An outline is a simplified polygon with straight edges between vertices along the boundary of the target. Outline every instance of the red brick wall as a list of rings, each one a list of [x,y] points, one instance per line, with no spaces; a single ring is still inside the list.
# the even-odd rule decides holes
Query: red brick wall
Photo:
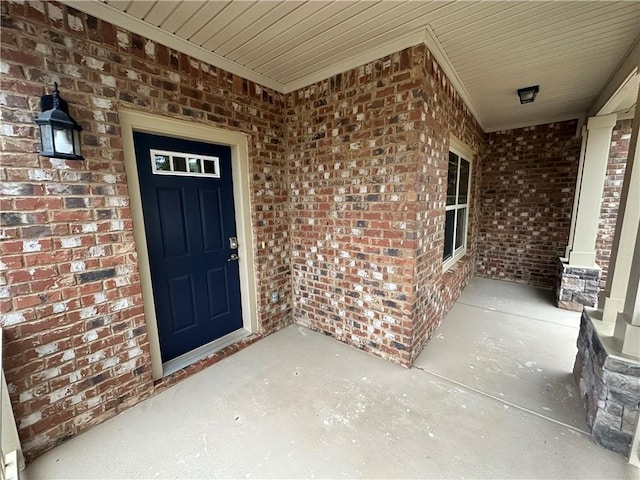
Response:
[[[24,4],[2,1],[1,103],[2,107],[1,223],[0,324],[6,331],[5,366],[21,437],[30,458],[234,351],[236,346],[179,372],[155,387],[151,379],[149,354],[117,108],[126,107],[248,133],[260,334],[268,334],[295,320],[395,362],[410,365],[473,273],[477,251],[478,194],[484,135],[424,46],[413,47],[285,96],[54,2]],[[441,273],[448,141],[451,132],[475,149],[469,252],[450,272]],[[74,117],[82,124],[84,162],[39,158],[35,125],[39,96],[57,80]],[[272,291],[280,292],[279,304],[269,302]]]
[[[294,316],[296,322],[330,334],[340,340],[394,361],[408,363],[412,333],[413,276],[416,244],[415,236],[417,172],[419,129],[412,124],[421,117],[420,99],[411,90],[421,88],[420,63],[422,55],[414,49],[409,49],[294,92],[289,98],[288,127],[292,215],[291,235],[293,252]]]
[[[629,150],[632,127],[632,119],[618,121],[613,130],[602,201],[598,233],[596,244],[596,262],[602,268],[601,287],[605,287],[607,279],[609,261],[614,234],[627,158]]]
[[[289,146],[292,220],[291,231],[294,292],[294,315],[296,322],[327,333],[344,342],[396,362],[408,365],[415,359],[446,309],[441,302],[443,229],[449,134],[453,133],[478,149],[484,136],[424,46],[417,46],[378,60],[295,92],[290,96],[286,121]],[[469,269],[452,288],[458,293],[470,273]]]
[[[153,392],[148,344],[117,111],[121,106],[244,132],[249,135],[250,170],[260,332],[267,334],[291,322],[291,305],[286,176],[282,109],[285,96],[54,2],[2,2],[1,101],[2,110],[1,219],[0,324],[6,332],[4,365],[23,445],[30,457],[112,415]],[[39,111],[39,99],[45,86],[48,90],[56,80],[72,114],[83,127],[83,152],[87,161],[65,161],[38,157],[38,134],[33,120]],[[270,302],[271,291],[279,291],[281,300],[277,305]]]
[[[554,287],[557,258],[564,255],[568,240],[581,143],[580,138],[576,138],[576,120],[491,133],[487,137],[487,148],[482,167],[480,219],[477,274],[490,278],[507,280],[550,288]]]
[[[416,277],[415,281],[416,297],[414,312],[414,321],[412,361],[416,359],[463,289],[474,274],[477,250],[477,230],[480,169],[484,153],[485,135],[429,51],[424,49],[423,70],[422,117],[424,121],[424,134],[421,138],[422,159],[419,167],[418,206]],[[442,271],[449,142],[451,133],[476,153],[470,160],[472,165],[471,188],[469,194],[469,223],[467,233],[467,254],[446,272]]]

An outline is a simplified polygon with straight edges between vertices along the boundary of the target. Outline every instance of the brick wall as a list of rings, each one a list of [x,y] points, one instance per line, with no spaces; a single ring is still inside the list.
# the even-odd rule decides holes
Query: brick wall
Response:
[[[55,2],[24,3],[2,2],[1,102],[2,108],[1,222],[0,325],[7,330],[6,373],[24,447],[30,458],[236,350],[237,345],[183,370],[154,386],[151,378],[149,352],[117,110],[120,106],[248,133],[253,231],[260,334],[269,334],[294,320],[395,362],[410,365],[474,272],[478,249],[479,193],[485,136],[424,45],[410,48],[285,96]],[[448,272],[441,272],[448,146],[451,133],[474,149],[468,254]],[[84,162],[39,158],[35,126],[39,97],[56,80],[75,117],[83,127]],[[280,292],[279,304],[269,302],[272,291]]]
[[[23,445],[29,458],[153,393],[149,351],[117,111],[121,106],[248,133],[253,222],[260,331],[265,335],[291,322],[291,307],[286,171],[282,111],[285,96],[57,3],[36,2],[2,2],[1,92],[2,120],[1,211],[0,324],[6,332],[4,365]],[[43,87],[50,89],[56,80],[72,114],[83,127],[83,152],[87,161],[67,161],[38,157],[38,135],[33,119],[38,113]],[[275,306],[269,299],[272,291],[279,291],[281,299]]]
[[[294,314],[296,322],[328,333],[340,340],[392,360],[408,363],[412,332],[413,273],[415,260],[415,235],[417,166],[419,131],[412,122],[421,120],[420,100],[411,90],[420,88],[422,79],[413,69],[420,70],[420,55],[413,48],[334,77],[293,93],[289,98],[288,124],[292,217],[291,233],[293,254]]]
[[[286,120],[289,147],[292,220],[291,231],[294,292],[294,315],[296,322],[327,333],[342,341],[396,362],[409,365],[426,343],[427,335],[441,319],[445,309],[441,302],[443,225],[449,136],[452,132],[478,149],[484,136],[424,46],[416,46],[323,81],[290,94]],[[471,271],[467,270],[463,278],[449,286],[459,292]]]
[[[602,268],[601,287],[604,288],[606,284],[609,262],[614,234],[627,158],[629,150],[632,126],[632,119],[618,121],[613,130],[601,207],[598,233],[596,243],[596,262]]]
[[[477,251],[477,237],[479,188],[485,145],[485,135],[429,51],[424,49],[422,62],[423,78],[421,97],[424,134],[421,138],[421,161],[419,165],[418,202],[416,233],[417,251],[415,281],[416,297],[414,311],[413,343],[411,353],[412,361],[416,359],[463,289],[474,274]],[[469,223],[467,231],[467,254],[446,272],[442,272],[449,143],[451,133],[476,153],[470,160],[472,167],[469,197]]]
[[[580,138],[576,138],[576,120],[569,121],[491,133],[487,135],[487,148],[482,167],[480,219],[477,274],[485,277],[519,282],[550,288],[554,288],[557,258],[564,255],[568,239],[581,143]]]

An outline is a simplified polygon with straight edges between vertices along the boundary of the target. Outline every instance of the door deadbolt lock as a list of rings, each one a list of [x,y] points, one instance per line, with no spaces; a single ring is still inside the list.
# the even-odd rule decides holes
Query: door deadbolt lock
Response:
[[[239,256],[237,254],[233,254],[229,257],[228,262],[235,261],[239,259]]]
[[[235,237],[229,237],[229,248],[232,249],[238,249],[238,241],[237,237],[233,236]]]

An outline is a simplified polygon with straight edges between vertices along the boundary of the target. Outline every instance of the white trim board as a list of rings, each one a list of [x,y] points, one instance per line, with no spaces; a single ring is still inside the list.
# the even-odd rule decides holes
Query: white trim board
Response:
[[[607,113],[605,109],[607,105],[616,96],[635,73],[637,73],[640,66],[640,35],[622,60],[603,88],[587,111],[587,115],[590,117]]]
[[[465,160],[469,163],[468,196],[466,206],[466,210],[465,221],[466,229],[463,246],[459,248],[456,253],[455,244],[453,254],[448,260],[443,260],[442,267],[443,274],[448,271],[457,264],[460,259],[466,255],[467,251],[469,228],[469,220],[472,201],[472,189],[471,189],[474,171],[473,164],[473,160],[477,153],[469,146],[463,142],[454,135],[450,133],[449,140],[449,152],[453,152],[460,158]],[[459,184],[459,175],[456,183]],[[478,199],[473,199],[475,203]],[[444,238],[443,243],[444,246]]]
[[[155,381],[164,376],[157,324],[141,197],[133,136],[134,131],[143,132],[205,142],[227,145],[231,147],[232,172],[237,234],[240,241],[238,246],[243,329],[250,334],[258,331],[254,251],[250,201],[251,197],[247,135],[240,133],[149,113],[120,108],[118,112],[122,133],[123,149],[135,239],[146,323],[150,347],[152,374]]]
[[[0,463],[0,472],[6,474],[6,480],[19,480],[19,470],[25,469],[25,462],[19,437],[12,406],[9,395],[7,384],[2,365],[3,351],[3,336],[2,329],[0,326]]]
[[[573,120],[577,119],[580,123],[580,120],[585,118],[586,112],[574,112],[576,113],[559,115],[557,116],[549,117],[542,123],[534,125],[528,122],[519,122],[506,125],[501,125],[497,127],[493,127],[485,131],[485,133],[490,133],[516,129],[523,128],[534,127],[538,125],[546,125],[552,123],[556,123]]]

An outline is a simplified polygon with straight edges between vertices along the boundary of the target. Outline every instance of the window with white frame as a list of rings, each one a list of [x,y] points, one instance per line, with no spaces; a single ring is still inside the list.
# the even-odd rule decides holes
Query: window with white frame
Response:
[[[216,157],[152,149],[150,149],[150,155],[153,174],[170,175],[195,176],[200,176],[220,178],[220,173],[219,158]]]
[[[468,220],[471,170],[471,162],[464,156],[471,156],[457,151],[452,148],[449,153],[449,157],[447,181],[447,189],[443,261],[445,270],[449,268],[466,253],[466,244]]]

